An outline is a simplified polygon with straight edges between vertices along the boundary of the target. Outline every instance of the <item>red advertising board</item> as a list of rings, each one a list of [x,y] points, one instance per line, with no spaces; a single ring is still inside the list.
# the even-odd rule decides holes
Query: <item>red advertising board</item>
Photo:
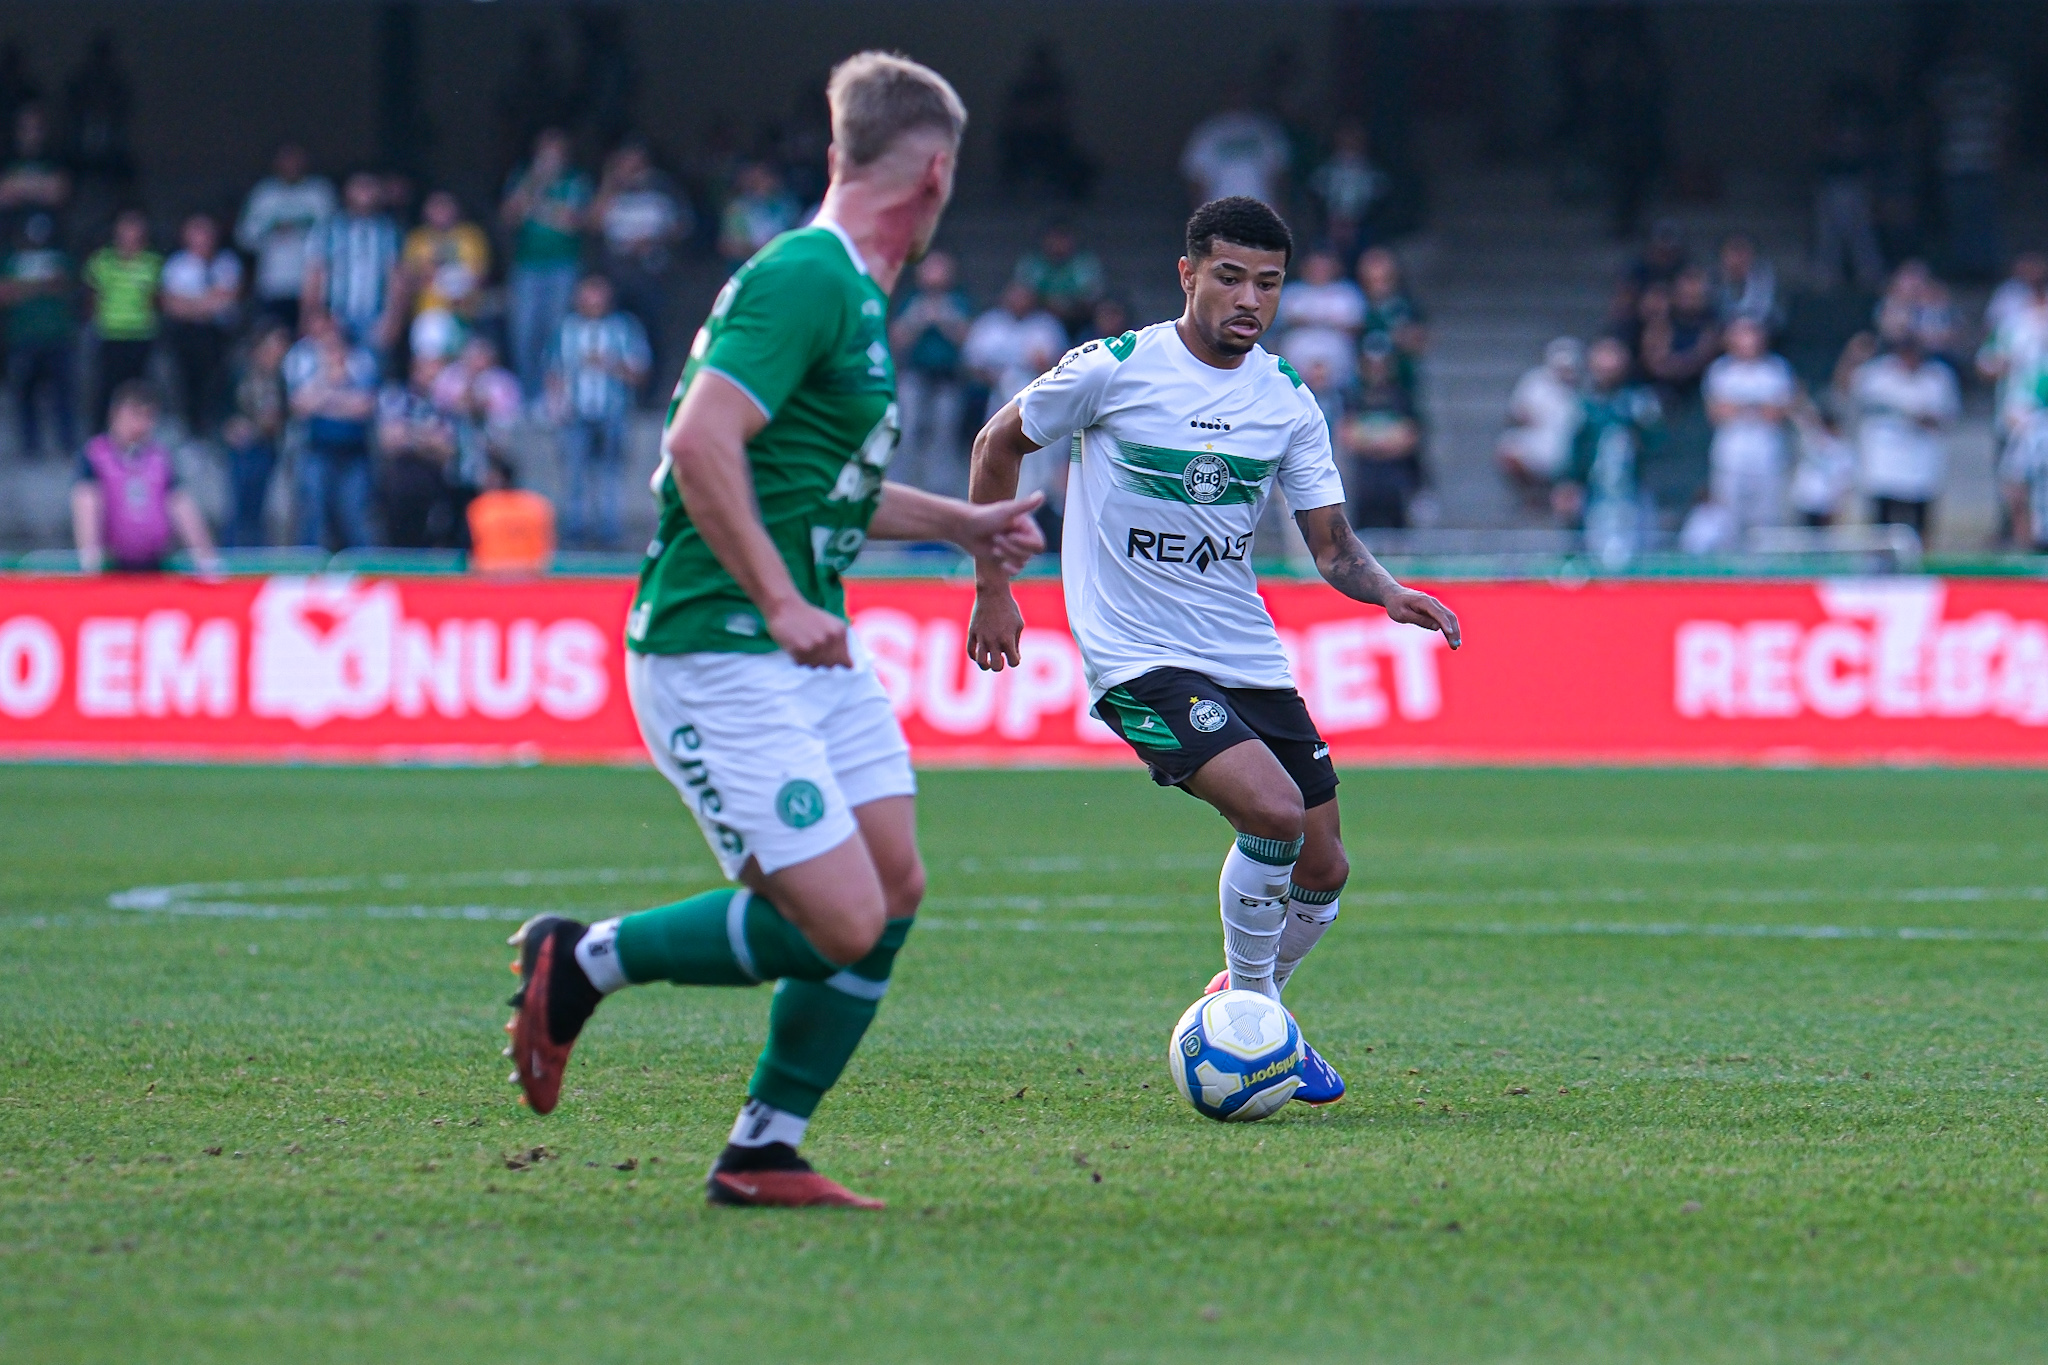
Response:
[[[2048,582],[1893,577],[1792,582],[1460,583],[1440,590],[1464,621],[1467,644],[1459,652],[1313,583],[1271,583],[1265,591],[1310,707],[1339,761],[1734,761],[2048,763]],[[207,584],[171,578],[0,578],[0,754],[15,757],[638,760],[641,750],[624,691],[620,640],[630,582],[560,579],[515,584],[456,578],[273,578]],[[1133,763],[1128,750],[1088,713],[1086,688],[1056,582],[1018,585],[1028,623],[1022,669],[982,675],[963,657],[970,588],[931,580],[858,580],[852,593],[854,620],[922,763]]]

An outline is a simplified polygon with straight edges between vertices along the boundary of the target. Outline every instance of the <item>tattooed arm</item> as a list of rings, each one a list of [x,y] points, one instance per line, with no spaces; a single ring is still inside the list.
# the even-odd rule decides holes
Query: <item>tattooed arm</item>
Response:
[[[1353,533],[1339,504],[1299,512],[1295,516],[1320,575],[1338,591],[1355,600],[1382,607],[1393,621],[1441,632],[1453,650],[1463,642],[1458,619],[1450,609],[1431,595],[1403,587],[1384,569]]]

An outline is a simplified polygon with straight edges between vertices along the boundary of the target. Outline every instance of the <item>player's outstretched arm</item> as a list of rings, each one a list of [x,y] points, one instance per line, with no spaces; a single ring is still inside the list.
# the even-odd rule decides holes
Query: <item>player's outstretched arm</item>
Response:
[[[1394,621],[1440,631],[1454,651],[1463,643],[1457,616],[1434,596],[1404,587],[1394,579],[1355,536],[1340,504],[1296,512],[1296,518],[1320,575],[1336,589],[1354,600],[1381,606]]]
[[[708,548],[760,611],[771,638],[799,664],[812,667],[851,666],[844,620],[804,600],[761,520],[746,454],[746,443],[766,425],[767,417],[745,391],[713,370],[694,378],[664,439],[664,450],[685,509]]]
[[[966,642],[970,660],[988,672],[1019,664],[1023,617],[1008,584],[1013,571],[1005,571],[999,563],[976,557],[976,597]],[[1040,447],[1024,433],[1020,407],[1014,400],[998,411],[978,433],[973,446],[970,480],[970,500],[975,503],[1001,504],[1015,498],[1023,459]]]
[[[868,529],[869,539],[950,542],[977,561],[987,560],[1006,576],[1014,574],[1045,548],[1044,536],[1031,514],[1045,501],[1041,493],[981,505],[935,494],[907,485],[890,482],[883,485],[880,501]]]

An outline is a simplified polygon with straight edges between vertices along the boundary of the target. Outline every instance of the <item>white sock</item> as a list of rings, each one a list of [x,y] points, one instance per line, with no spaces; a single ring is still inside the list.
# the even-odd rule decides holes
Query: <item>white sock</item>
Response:
[[[1296,968],[1338,916],[1340,891],[1312,892],[1291,884],[1287,916],[1279,939],[1274,974],[1275,989],[1283,990]]]
[[[1280,993],[1274,979],[1275,962],[1287,910],[1292,868],[1304,841],[1281,841],[1240,834],[1224,863],[1218,889],[1231,988],[1255,991],[1277,1001]]]
[[[745,1147],[759,1147],[779,1142],[794,1148],[800,1145],[810,1120],[750,1098],[740,1111],[729,1138],[730,1144]]]
[[[573,951],[577,961],[594,987],[602,993],[607,995],[629,984],[615,946],[620,919],[614,918],[591,925]]]

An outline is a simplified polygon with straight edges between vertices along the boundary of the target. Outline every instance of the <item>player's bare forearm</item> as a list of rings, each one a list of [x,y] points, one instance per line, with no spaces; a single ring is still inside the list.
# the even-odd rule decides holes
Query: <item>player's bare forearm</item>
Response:
[[[1031,515],[1042,501],[1040,494],[978,505],[892,482],[885,484],[868,533],[870,539],[947,541],[1006,578],[1021,570],[1030,558],[1044,550],[1043,535]]]
[[[1351,599],[1382,607],[1393,621],[1439,631],[1454,650],[1463,642],[1457,615],[1435,597],[1403,586],[1390,575],[1354,534],[1340,504],[1298,512],[1295,516],[1319,573],[1331,586]]]
[[[1040,447],[1024,433],[1019,406],[1013,400],[998,411],[977,434],[972,448],[969,500],[976,504],[1006,501],[1017,497],[1021,466],[1025,457]],[[976,573],[977,587],[1006,581],[1007,575],[996,573],[993,565],[984,565],[978,558]]]

